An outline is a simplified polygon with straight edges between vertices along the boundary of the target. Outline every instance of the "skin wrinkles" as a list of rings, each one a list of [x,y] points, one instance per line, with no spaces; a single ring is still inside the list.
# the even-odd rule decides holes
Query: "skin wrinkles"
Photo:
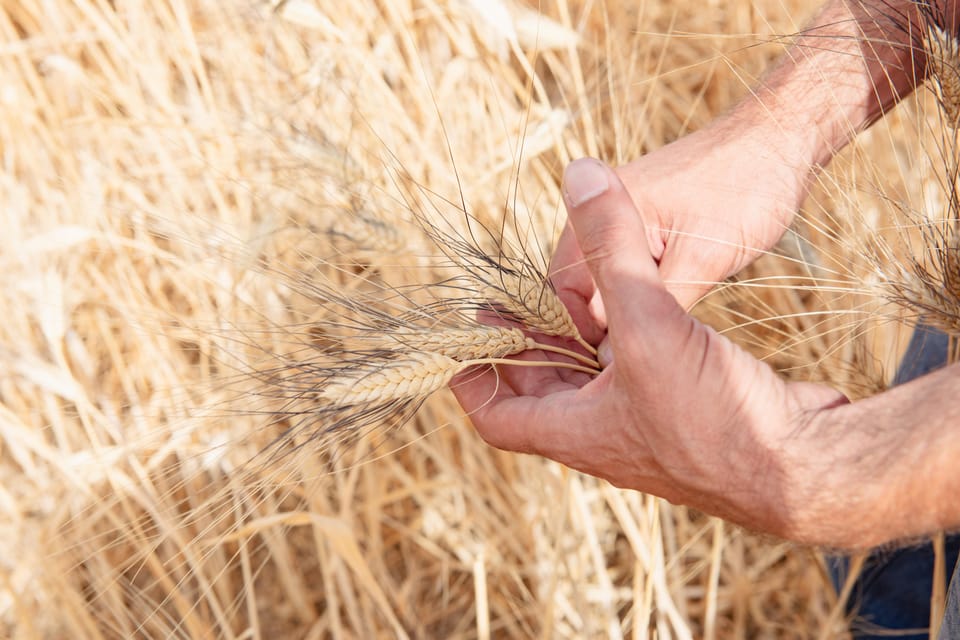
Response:
[[[583,336],[602,353],[607,368],[594,379],[541,370],[536,374],[486,371],[452,388],[483,438],[501,448],[544,455],[620,486],[650,493],[718,515],[748,528],[800,542],[834,548],[859,549],[960,526],[960,439],[954,435],[960,416],[952,401],[960,392],[960,368],[953,366],[854,404],[825,385],[784,381],[767,366],[684,312],[709,288],[772,247],[789,224],[821,166],[859,130],[875,120],[916,84],[913,24],[876,20],[877,13],[916,17],[916,5],[906,0],[861,3],[829,0],[812,25],[746,99],[708,126],[613,171],[593,159],[576,160],[566,169],[564,190],[569,220],[548,273]]]

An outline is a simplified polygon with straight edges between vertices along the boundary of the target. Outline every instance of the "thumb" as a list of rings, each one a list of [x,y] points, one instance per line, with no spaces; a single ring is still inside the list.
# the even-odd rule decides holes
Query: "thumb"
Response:
[[[609,327],[637,325],[655,309],[657,302],[677,304],[665,290],[658,272],[658,267],[648,248],[643,220],[618,176],[609,167],[590,157],[571,162],[564,175],[563,190],[568,215],[585,261],[596,283],[607,312]]]

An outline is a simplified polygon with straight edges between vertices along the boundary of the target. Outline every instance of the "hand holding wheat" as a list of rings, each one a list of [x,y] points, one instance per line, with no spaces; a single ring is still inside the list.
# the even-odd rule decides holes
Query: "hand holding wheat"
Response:
[[[665,284],[684,308],[689,308],[715,284],[736,273],[774,245],[789,226],[795,212],[806,193],[806,182],[812,169],[809,164],[792,165],[779,156],[775,122],[766,117],[746,118],[739,116],[717,120],[705,128],[621,166],[616,169],[644,222],[647,243]],[[551,266],[552,280],[571,313],[579,320],[585,319],[584,305],[591,302],[569,294],[577,285],[569,281],[569,268],[581,259],[573,230],[568,226],[562,235]],[[581,332],[591,333],[593,326],[581,327]]]
[[[596,378],[561,377],[559,372],[540,369],[535,376],[518,376],[508,367],[499,374],[489,371],[454,385],[455,391],[485,440],[500,448],[541,454],[616,484],[660,495],[674,502],[688,504],[748,526],[787,537],[810,539],[822,532],[811,533],[798,510],[812,497],[816,479],[805,475],[805,460],[818,454],[818,443],[802,429],[811,412],[846,402],[842,395],[824,386],[785,383],[772,370],[687,314],[665,287],[645,240],[646,230],[623,184],[610,169],[592,159],[573,162],[564,178],[567,207],[583,261],[578,269],[571,267],[567,283],[591,291],[594,282],[604,305],[615,361]]]

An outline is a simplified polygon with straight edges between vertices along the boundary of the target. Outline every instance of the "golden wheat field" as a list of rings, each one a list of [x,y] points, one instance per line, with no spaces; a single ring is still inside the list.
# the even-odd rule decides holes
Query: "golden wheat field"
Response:
[[[472,313],[479,299],[514,292],[519,319],[544,319],[543,273],[564,220],[558,181],[569,160],[591,154],[614,164],[639,156],[701,126],[741,98],[817,8],[812,0],[733,0],[728,2],[453,0],[228,0],[50,0],[0,3],[0,364],[0,636],[14,638],[844,638],[847,621],[817,551],[761,537],[654,497],[622,490],[538,458],[498,452],[482,441],[444,387],[457,368],[493,362],[530,345],[520,332],[477,335]],[[699,304],[696,312],[790,376],[831,381],[855,398],[885,387],[905,343],[904,314],[884,302],[884,277],[904,284],[909,266],[884,272],[912,247],[909,221],[942,209],[943,126],[930,93],[922,91],[857,140],[825,173],[779,249]],[[373,403],[370,379],[382,386],[413,364],[430,372],[415,389],[394,382],[389,400]],[[438,356],[401,356],[431,341]]]

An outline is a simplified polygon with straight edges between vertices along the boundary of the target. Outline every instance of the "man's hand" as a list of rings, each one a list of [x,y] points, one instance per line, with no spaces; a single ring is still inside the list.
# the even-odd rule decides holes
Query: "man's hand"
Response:
[[[581,262],[568,266],[568,291],[589,301],[595,290],[600,298],[580,314],[602,309],[605,319],[593,318],[595,341],[601,321],[607,328],[614,361],[597,377],[560,374],[560,370],[513,367],[463,375],[452,387],[482,436],[495,447],[543,455],[621,486],[653,493],[678,503],[691,505],[755,529],[797,539],[823,543],[805,519],[804,505],[817,497],[816,478],[809,477],[804,461],[816,455],[817,443],[804,428],[819,410],[845,403],[843,395],[823,386],[785,383],[766,366],[687,314],[664,284],[656,262],[644,239],[649,237],[637,209],[617,175],[598,161],[587,159],[571,163],[565,178],[565,196]]]
[[[617,484],[650,492],[791,540],[857,549],[960,525],[959,438],[954,435],[960,420],[960,368],[956,365],[852,405],[828,387],[784,382],[768,368],[684,313],[710,286],[737,271],[775,243],[789,223],[818,167],[923,78],[923,65],[914,48],[916,4],[910,0],[855,2],[830,0],[769,74],[733,111],[700,131],[619,169],[620,177],[594,161],[578,161],[569,167],[565,186],[570,220],[551,265],[551,278],[585,339],[598,346],[605,371],[595,378],[561,369],[507,367],[460,376],[452,386],[483,437],[498,447],[544,455]],[[543,360],[551,354],[525,353],[520,357]],[[955,15],[956,3],[944,2],[946,15]]]
[[[806,192],[811,169],[807,164],[798,168],[776,152],[775,135],[756,124],[718,120],[707,127],[616,169],[643,220],[647,244],[667,288],[684,308],[689,308],[713,286],[740,270],[776,243],[788,227]],[[565,295],[579,283],[571,282],[570,268],[582,259],[573,229],[568,225],[563,232],[550,268],[551,280],[576,318],[589,301]]]
[[[830,0],[758,86],[729,112],[699,130],[616,169],[644,220],[649,247],[667,287],[684,308],[688,308],[714,284],[733,274],[774,245],[789,226],[819,168],[829,162],[834,153],[923,79],[923,63],[914,44],[923,33],[914,31],[923,23],[912,0],[865,2]],[[565,267],[578,261],[572,229],[564,231],[553,266],[554,281],[563,298]],[[584,305],[576,300],[565,300],[576,318]],[[958,11],[953,0],[940,7],[947,17]]]
[[[736,117],[734,122],[720,119],[704,129],[616,169],[641,218],[647,246],[657,265],[665,287],[684,309],[688,309],[713,286],[737,272],[775,244],[787,228],[806,191],[809,167],[798,168],[779,155],[771,156],[770,132],[754,123],[745,129]],[[600,359],[605,365],[611,356],[608,342],[601,342],[606,333],[606,315],[591,276],[583,264],[583,257],[573,228],[568,223],[560,238],[549,269],[552,283],[587,341],[600,345]],[[767,176],[762,182],[755,179],[761,174]]]

